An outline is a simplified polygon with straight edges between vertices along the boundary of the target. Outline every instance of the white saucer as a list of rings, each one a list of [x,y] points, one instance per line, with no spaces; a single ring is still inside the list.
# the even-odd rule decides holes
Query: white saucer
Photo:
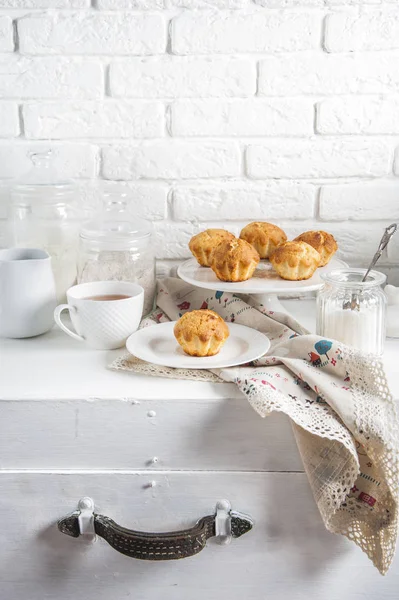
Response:
[[[194,369],[210,369],[230,367],[246,363],[259,358],[267,352],[270,346],[270,341],[264,334],[246,326],[233,323],[228,323],[230,335],[223,347],[217,355],[209,357],[194,357],[186,355],[175,339],[173,331],[176,322],[169,322],[148,327],[137,331],[130,336],[126,343],[127,350],[133,355],[145,361],[167,367]]]
[[[211,290],[222,291],[245,294],[263,294],[267,293],[280,294],[284,294],[313,291],[318,289],[324,284],[319,274],[336,269],[346,268],[347,264],[336,258],[332,258],[328,265],[324,267],[318,268],[314,274],[310,279],[301,281],[290,281],[280,278],[274,270],[268,260],[261,261],[252,278],[246,281],[234,283],[228,282],[223,282],[218,280],[212,269],[200,266],[195,258],[186,261],[178,267],[178,274],[181,279],[195,286]]]

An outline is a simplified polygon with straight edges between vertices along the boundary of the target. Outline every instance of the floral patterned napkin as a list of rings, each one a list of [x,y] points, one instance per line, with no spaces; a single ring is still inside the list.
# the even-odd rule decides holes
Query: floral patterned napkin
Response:
[[[248,365],[214,371],[207,377],[207,371],[188,371],[164,368],[123,357],[110,367],[154,375],[190,379],[221,380],[235,383],[256,411],[263,417],[274,411],[284,412],[291,418],[298,447],[319,510],[328,531],[345,535],[363,550],[382,574],[386,573],[392,561],[396,544],[398,525],[399,428],[395,404],[388,388],[383,366],[380,360],[334,341],[311,335],[289,315],[267,311],[253,297],[247,301],[228,293],[197,289],[178,279],[170,278],[158,282],[157,310],[143,321],[142,326],[178,319],[185,311],[208,307],[217,312],[227,321],[247,325],[265,333],[272,342],[268,354]]]

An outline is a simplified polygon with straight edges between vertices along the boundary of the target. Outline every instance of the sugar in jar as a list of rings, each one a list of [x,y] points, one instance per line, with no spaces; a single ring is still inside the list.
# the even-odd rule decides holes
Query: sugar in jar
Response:
[[[328,272],[321,275],[324,282],[323,288],[318,292],[317,301],[317,333],[324,337],[335,339],[347,345],[355,347],[364,352],[379,355],[383,355],[385,336],[386,310],[386,299],[383,289],[387,277],[382,273],[372,270],[368,275],[366,281],[362,281],[367,270],[358,268],[348,268]]]

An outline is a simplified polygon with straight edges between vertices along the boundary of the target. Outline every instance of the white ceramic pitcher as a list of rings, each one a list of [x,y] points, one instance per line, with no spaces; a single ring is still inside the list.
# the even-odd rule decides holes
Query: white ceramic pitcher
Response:
[[[36,249],[13,248],[11,249],[0,250],[0,337],[17,338],[25,338],[40,335],[50,330],[53,325],[53,314],[56,303],[55,283],[51,265],[51,258],[44,250]]]

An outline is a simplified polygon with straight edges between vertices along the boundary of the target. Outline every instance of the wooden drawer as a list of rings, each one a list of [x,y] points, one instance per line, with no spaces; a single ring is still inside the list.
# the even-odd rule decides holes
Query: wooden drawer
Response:
[[[398,557],[388,577],[382,578],[362,553],[345,539],[326,532],[314,503],[304,474],[219,472],[206,474],[169,472],[151,475],[157,486],[148,489],[149,473],[105,473],[85,474],[4,473],[0,475],[0,537],[0,564],[1,598],[5,600],[121,600],[127,598],[138,600],[194,600],[227,598],[231,600],[288,600],[318,599],[329,600],[369,599],[396,599],[399,580]],[[250,514],[255,521],[254,529],[226,547],[210,542],[198,556],[176,561],[154,563],[132,559],[118,553],[101,539],[91,545],[58,533],[55,521],[75,509],[78,499],[86,494],[94,498],[97,509],[126,527],[154,531],[166,531],[192,526],[198,518],[213,511],[217,499],[228,498],[234,508]]]
[[[0,402],[2,435],[0,441],[0,464],[3,469],[140,469],[201,470],[303,471],[289,420],[285,415],[275,414],[264,420],[253,410],[244,396],[238,398],[205,400],[94,400],[90,401],[80,400],[20,400]],[[154,456],[159,460],[155,463],[151,462]]]

